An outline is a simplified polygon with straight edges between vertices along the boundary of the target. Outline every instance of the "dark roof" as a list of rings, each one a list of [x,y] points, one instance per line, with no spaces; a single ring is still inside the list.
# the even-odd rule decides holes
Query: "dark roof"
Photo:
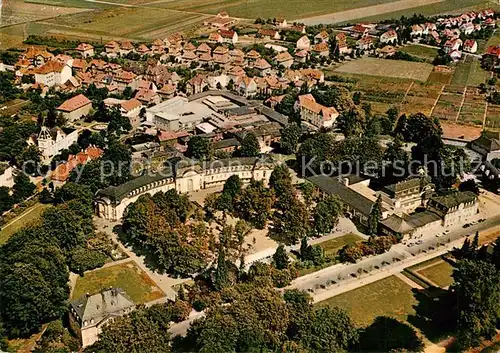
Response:
[[[251,107],[245,106],[240,106],[240,107],[228,109],[225,112],[230,115],[233,115],[238,116],[250,114],[255,113],[255,109]]]
[[[241,145],[239,141],[235,138],[228,138],[230,139],[226,139],[214,142],[213,145],[213,146],[215,150],[225,148],[234,146],[237,147]]]
[[[400,182],[394,184],[388,185],[384,187],[384,191],[389,194],[393,196],[395,195],[395,193],[407,190],[412,189],[418,186],[423,187],[431,183],[431,180],[428,176],[423,178],[417,177],[410,178]]]
[[[461,204],[474,201],[477,199],[477,195],[469,190],[464,192],[456,192],[441,196],[436,196],[431,198],[432,202],[443,206],[444,208],[449,209],[457,206]]]
[[[405,234],[413,230],[421,227],[427,224],[437,221],[441,219],[436,213],[429,211],[423,211],[425,212],[416,213],[409,215],[397,216],[399,215],[394,214],[379,223],[383,224],[382,225],[396,233]]]
[[[479,138],[473,141],[473,145],[474,144],[484,149],[489,152],[500,150],[500,143],[498,134],[494,135],[487,133],[483,133]]]
[[[168,178],[172,178],[174,175],[171,169],[165,169],[156,173],[149,172],[145,174],[117,186],[112,186],[102,189],[97,192],[98,195],[108,197],[112,202],[119,203],[124,198],[131,192],[136,189],[154,182],[163,180]]]
[[[374,202],[373,202],[367,198],[351,189],[340,182],[335,178],[330,177],[325,175],[318,175],[306,178],[324,192],[330,195],[336,195],[341,199],[343,203],[347,204],[361,213],[367,216],[370,214]]]

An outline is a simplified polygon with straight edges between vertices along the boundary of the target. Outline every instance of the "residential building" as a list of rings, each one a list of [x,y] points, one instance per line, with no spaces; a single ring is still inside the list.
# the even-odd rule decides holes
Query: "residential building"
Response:
[[[451,52],[460,50],[461,47],[463,43],[462,40],[458,39],[449,39],[445,44],[443,50],[448,54],[452,53]]]
[[[322,29],[314,38],[314,40],[316,44],[326,42],[330,41],[329,40],[329,35],[327,31],[323,30]]]
[[[254,79],[246,76],[243,76],[238,85],[238,90],[241,95],[248,98],[249,97],[254,97],[257,93],[257,85]]]
[[[238,41],[238,35],[235,31],[227,30],[220,30],[219,33],[221,35],[223,43],[236,44]]]
[[[329,128],[333,126],[339,114],[334,107],[326,107],[316,102],[315,98],[310,94],[306,94],[304,95],[300,95],[296,104],[295,109],[299,111],[301,116],[301,120],[308,122],[318,128],[323,128],[321,127]]]
[[[424,29],[423,28],[421,25],[416,24],[411,26],[411,31],[410,35],[414,37],[422,36],[423,34]]]
[[[253,66],[253,68],[259,71],[260,76],[264,76],[270,73],[272,67],[265,59],[261,58],[256,60]]]
[[[50,60],[41,66],[35,69],[35,82],[49,87],[58,86],[65,84],[72,76],[72,60],[66,63],[62,63],[58,61],[54,60]]]
[[[329,46],[327,42],[322,42],[312,46],[312,52],[313,52],[321,56],[329,57]]]
[[[305,35],[303,36],[297,40],[296,44],[296,48],[300,50],[303,49],[309,49],[311,44],[311,42],[309,38]]]
[[[27,140],[28,145],[32,145],[37,146],[41,153],[42,161],[45,163],[49,163],[53,156],[59,154],[62,150],[67,149],[74,143],[77,143],[79,131],[77,130],[66,128],[56,128],[50,129],[42,125],[41,132],[37,135],[35,134],[29,137],[28,142]]]
[[[93,295],[86,294],[80,298],[70,301],[69,319],[70,327],[79,338],[83,347],[86,347],[96,342],[104,326],[115,318],[128,314],[135,309],[135,304],[125,292],[119,288],[112,288]]]
[[[81,43],[74,49],[77,51],[85,58],[94,56],[94,47],[91,45],[87,43]]]
[[[276,56],[275,56],[274,60],[276,63],[276,65],[280,66],[280,65],[286,68],[290,68],[292,65],[294,61],[294,59],[291,54],[287,51],[280,53]]]
[[[383,43],[388,43],[393,44],[397,43],[398,39],[398,36],[396,32],[396,31],[392,30],[392,29],[387,31],[380,36],[380,42]]]
[[[341,32],[336,35],[337,48],[339,52],[340,55],[345,54],[349,52],[348,43],[347,45],[347,40],[346,36],[344,32]]]
[[[75,121],[88,114],[92,107],[92,102],[86,97],[82,93],[76,96],[69,99],[64,102],[58,107],[57,106],[57,111],[61,113],[66,120],[71,122]]]
[[[474,151],[478,153],[482,156],[484,160],[489,161],[500,158],[500,133],[496,132],[488,131],[484,131],[478,139],[475,140],[470,143],[470,148]]]
[[[356,42],[357,44],[357,48],[361,50],[368,50],[373,48],[374,46],[374,38],[370,36],[364,36]]]
[[[0,163],[0,187],[5,187],[10,188],[14,186],[13,168],[7,163]]]
[[[472,39],[469,39],[464,42],[463,50],[470,53],[476,53],[478,49],[478,42]]]
[[[267,29],[261,28],[263,29],[259,29],[258,34],[261,37],[265,39],[272,40],[270,39],[277,40],[282,39],[278,31],[271,29]]]

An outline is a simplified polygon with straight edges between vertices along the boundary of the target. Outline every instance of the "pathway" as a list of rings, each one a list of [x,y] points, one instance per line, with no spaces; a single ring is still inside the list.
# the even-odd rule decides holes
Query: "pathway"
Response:
[[[110,236],[110,237],[129,258],[127,260],[132,260],[138,265],[140,269],[144,271],[166,295],[166,299],[175,300],[177,293],[172,287],[173,286],[187,281],[189,279],[176,279],[168,276],[168,275],[159,273],[150,269],[145,263],[145,257],[136,255],[133,251],[132,248],[124,246],[118,238],[116,233],[113,230],[114,226],[118,225],[120,222],[111,222],[100,218],[94,217],[94,223],[98,231],[104,232]]]
[[[438,103],[440,99],[443,94],[444,90],[446,86],[447,85],[443,85],[440,92],[433,105],[429,114],[430,118],[432,115],[434,110]]]
[[[407,284],[414,289],[423,290],[424,288],[406,276],[401,273],[396,273],[394,276],[398,278]]]
[[[465,101],[466,97],[467,90],[467,86],[465,86],[463,94],[463,97],[460,105],[458,111],[456,119],[457,122],[460,116],[461,111]]]

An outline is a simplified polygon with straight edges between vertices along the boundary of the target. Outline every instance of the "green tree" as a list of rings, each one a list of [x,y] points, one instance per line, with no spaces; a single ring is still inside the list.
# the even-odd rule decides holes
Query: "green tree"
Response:
[[[310,348],[312,352],[339,352],[347,350],[347,348],[358,341],[359,336],[358,331],[346,311],[337,307],[332,308],[324,307],[315,311],[308,331],[304,340],[306,347]]]
[[[113,352],[120,353],[130,352],[143,353],[167,353],[171,352],[171,342],[168,330],[172,316],[172,309],[166,304],[157,304],[147,308],[141,306],[127,315],[115,318],[112,325],[105,325],[102,331],[99,335],[99,340],[95,343],[85,349],[85,352],[92,353],[109,353]]]
[[[269,187],[274,190],[275,194],[279,199],[280,195],[289,194],[293,191],[292,181],[292,177],[289,169],[286,164],[283,163],[275,167],[270,177],[269,182]]]
[[[338,119],[338,126],[342,133],[347,137],[360,137],[363,133],[365,129],[366,121],[365,113],[363,110],[356,107],[354,107],[349,110],[342,112]]]
[[[285,154],[291,154],[296,152],[300,138],[302,134],[301,128],[295,123],[291,123],[283,129],[281,133],[280,146]]]
[[[285,249],[283,244],[280,244],[276,250],[276,251],[273,256],[273,263],[275,267],[279,270],[282,270],[288,268],[289,264],[289,257]]]
[[[13,206],[14,202],[13,198],[11,197],[9,188],[5,186],[1,186],[3,187],[0,187],[0,214],[8,210]]]
[[[379,223],[382,218],[382,202],[380,194],[376,201],[373,205],[368,218],[368,234],[371,235],[377,235],[378,231]]]
[[[295,244],[307,234],[309,229],[309,214],[303,202],[298,199],[295,195],[290,195],[289,197],[280,199],[280,203],[284,206],[277,208],[272,217],[273,222],[272,227],[269,231],[269,236],[277,241],[282,242],[288,245]]]
[[[262,181],[258,181],[252,180],[248,186],[238,195],[235,201],[235,212],[237,216],[252,224],[254,226],[259,229],[263,229],[271,215],[271,208],[274,203],[275,199],[274,193],[269,189],[265,187]]]
[[[80,275],[83,276],[85,271],[87,271],[102,267],[106,262],[108,256],[100,252],[88,249],[82,246],[74,249],[69,253],[69,267],[71,271]]]
[[[19,202],[29,197],[34,194],[36,187],[24,173],[20,173],[14,177],[14,183],[12,196],[15,201]]]
[[[222,231],[220,237],[219,249],[218,253],[217,266],[215,273],[214,287],[219,291],[225,288],[229,283],[229,271],[227,262],[226,257],[226,244],[229,240],[231,228],[226,226]]]
[[[457,296],[457,309],[458,329],[457,342],[460,348],[464,350],[478,345],[482,339],[491,339],[496,333],[496,327],[500,317],[500,273],[494,265],[483,261],[463,260],[458,262],[456,268],[453,272],[454,283],[451,288]]]
[[[193,158],[199,160],[208,160],[212,159],[213,155],[213,145],[211,141],[207,138],[198,136],[192,136],[188,142],[187,149],[186,153],[188,157]]]
[[[380,316],[375,319],[373,323],[364,330],[360,335],[359,341],[360,343],[360,350],[363,352],[416,352],[423,352],[424,344],[414,328],[407,324],[390,317]]]
[[[260,145],[256,136],[253,132],[251,132],[246,134],[241,143],[240,152],[242,156],[249,157],[255,157],[260,155]]]
[[[318,234],[325,234],[330,232],[337,223],[339,218],[342,213],[342,204],[340,200],[335,196],[330,196],[318,202],[313,212],[314,224],[314,228]]]

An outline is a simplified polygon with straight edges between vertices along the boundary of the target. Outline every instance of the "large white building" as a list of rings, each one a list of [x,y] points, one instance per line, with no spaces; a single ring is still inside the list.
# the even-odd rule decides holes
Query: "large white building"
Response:
[[[80,298],[70,302],[69,320],[71,328],[80,339],[83,347],[89,346],[98,340],[98,336],[104,326],[115,318],[129,313],[135,309],[135,304],[121,288],[112,288],[93,295],[87,294]]]
[[[35,82],[49,87],[61,85],[67,82],[72,76],[72,66],[73,58],[65,63],[63,63],[55,60],[51,60],[35,70]]]
[[[118,186],[113,186],[97,191],[96,212],[99,217],[115,221],[122,218],[128,205],[135,202],[141,195],[167,191],[174,188],[181,194],[224,184],[231,175],[238,175],[243,182],[254,180],[263,181],[267,184],[276,162],[268,156],[263,158],[251,157],[233,158],[213,161],[200,164],[195,164],[184,161],[177,166],[161,171],[143,175]]]
[[[219,116],[215,112],[206,105],[198,102],[191,102],[186,98],[177,96],[147,109],[146,110],[146,121],[150,122],[156,125],[157,128],[164,130],[178,131],[179,130],[193,129],[195,125],[196,125],[207,119]]]
[[[39,134],[37,135],[33,135],[27,140],[28,145],[34,145],[38,147],[42,156],[42,161],[45,163],[49,163],[53,156],[57,155],[64,149],[68,149],[72,144],[77,142],[79,130],[55,128],[51,129],[43,126]]]
[[[14,186],[13,169],[12,167],[5,163],[1,163],[0,166],[0,187],[6,187],[10,188]]]

